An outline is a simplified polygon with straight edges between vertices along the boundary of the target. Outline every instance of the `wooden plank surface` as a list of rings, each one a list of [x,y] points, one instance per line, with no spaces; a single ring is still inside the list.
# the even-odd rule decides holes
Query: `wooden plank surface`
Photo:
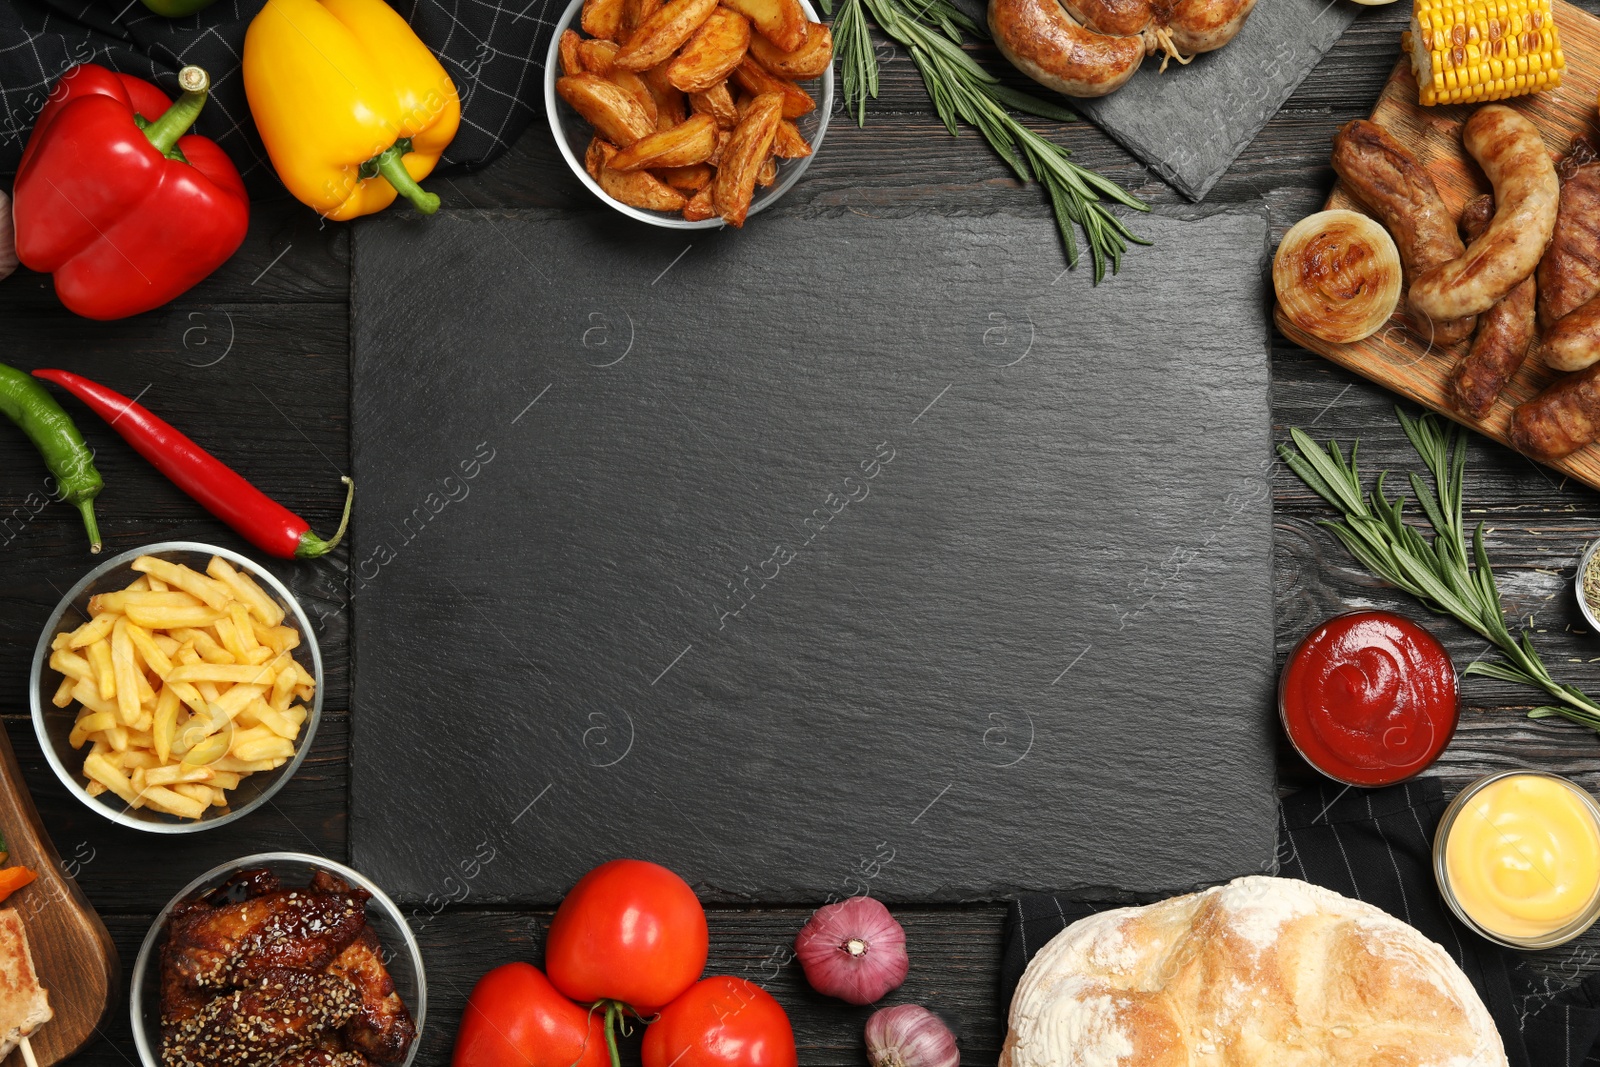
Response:
[[[171,307],[124,323],[92,324],[60,312],[43,278],[25,272],[0,283],[6,362],[31,368],[61,361],[137,391],[150,383],[164,413],[323,530],[335,523],[340,499],[332,477],[349,466],[346,310],[349,227],[320,223],[298,204],[257,203],[246,245],[218,273]],[[328,664],[325,714],[310,759],[270,806],[222,832],[163,842],[106,824],[61,789],[41,755],[26,716],[26,677],[33,642],[60,593],[92,565],[70,508],[0,527],[0,711],[44,823],[129,965],[154,913],[188,879],[214,864],[255,851],[294,849],[346,859],[348,689],[343,592],[352,561],[343,549],[326,561],[276,570],[308,602]],[[853,210],[891,218],[924,211],[1015,215],[1051,224],[1037,189],[1017,184],[971,131],[950,139],[938,126],[908,57],[883,41],[884,89],[865,131],[836,115],[823,153],[774,212]],[[1600,494],[1485,439],[1473,439],[1466,507],[1489,526],[1488,543],[1509,610],[1528,621],[1553,672],[1593,692],[1600,686],[1600,642],[1583,624],[1570,588],[1578,553],[1600,530]],[[1332,187],[1328,140],[1342,122],[1368,115],[1395,62],[1408,4],[1368,9],[1207,197],[1207,206],[1264,199],[1276,234],[1322,205]],[[1462,628],[1432,619],[1364,574],[1316,522],[1329,512],[1281,464],[1274,469],[1276,642],[1280,659],[1311,625],[1336,611],[1370,605],[1398,608],[1428,623],[1462,665],[1484,652],[1484,643]],[[968,1066],[994,1064],[1001,1036],[996,991],[1000,908],[956,906],[901,909],[915,957],[908,985],[893,999],[926,1003],[956,1018]],[[1487,770],[1526,765],[1557,770],[1600,792],[1600,740],[1573,725],[1526,720],[1534,694],[1510,684],[1475,677],[1465,682],[1462,726],[1434,773],[1452,790]],[[418,922],[430,977],[429,1021],[418,1064],[444,1064],[468,989],[483,970],[511,959],[539,960],[546,914],[506,910],[470,897]],[[1274,350],[1272,395],[1276,438],[1296,424],[1321,437],[1360,438],[1365,469],[1412,468],[1415,461],[1393,417],[1394,394],[1279,337]],[[151,471],[96,420],[81,420],[109,484],[102,505],[110,552],[173,536],[248,548]],[[428,181],[450,207],[594,207],[537,125],[483,172]],[[793,962],[781,965],[768,987],[791,1009],[806,1067],[861,1067],[861,1012],[809,995]],[[805,916],[804,910],[753,907],[712,912],[713,960],[723,972],[768,975]],[[1161,204],[1182,205],[1180,198],[1089,125],[1062,126],[1035,124],[1073,149],[1075,158]],[[20,435],[0,432],[0,522],[26,502],[38,458]],[[1600,969],[1600,935],[1566,949],[1528,956],[1528,968],[1553,990]],[[118,1067],[136,1061],[121,1005],[76,1065]],[[1285,752],[1279,776],[1286,789],[1308,780],[1308,770]],[[978,49],[986,66],[1006,70],[991,50]]]
[[[1279,309],[1274,318],[1286,337],[1356,372],[1506,444],[1512,410],[1559,376],[1532,353],[1483,421],[1457,413],[1447,398],[1446,385],[1451,371],[1471,341],[1443,347],[1416,336],[1405,326],[1404,299],[1389,325],[1364,341],[1341,345],[1313,337],[1286,320]],[[1419,106],[1417,84],[1407,59],[1400,60],[1386,84],[1370,117],[1413,151],[1433,177],[1449,209],[1456,215],[1467,201],[1491,190],[1481,171],[1461,147],[1461,126],[1479,105]],[[1554,0],[1553,10],[1567,62],[1567,75],[1558,89],[1502,101],[1534,122],[1553,157],[1565,156],[1575,136],[1593,130],[1600,84],[1600,19],[1564,0]],[[1597,443],[1548,464],[1592,486],[1600,487],[1600,447]],[[1326,207],[1365,210],[1338,182],[1328,199]]]

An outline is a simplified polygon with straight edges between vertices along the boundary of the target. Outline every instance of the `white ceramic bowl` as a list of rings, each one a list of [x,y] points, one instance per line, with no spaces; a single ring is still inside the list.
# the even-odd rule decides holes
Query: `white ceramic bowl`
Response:
[[[135,1044],[143,1067],[160,1067],[159,953],[164,924],[176,905],[198,893],[221,885],[240,870],[265,867],[278,875],[286,888],[306,885],[317,870],[327,871],[372,894],[367,904],[367,922],[379,939],[386,965],[397,991],[413,1015],[417,1035],[401,1067],[407,1067],[414,1062],[422,1042],[426,1012],[426,980],[420,947],[400,911],[391,899],[371,880],[342,864],[301,853],[277,852],[252,855],[215,867],[191,881],[168,902],[149,929],[135,960],[129,992],[129,1009]]]
[[[98,814],[121,825],[152,833],[181,834],[211,829],[234,822],[267,802],[296,772],[310,750],[319,724],[323,700],[324,678],[319,648],[310,622],[297,600],[276,577],[240,553],[198,542],[163,542],[115,555],[95,567],[64,596],[40,636],[33,659],[30,686],[31,717],[41,748],[58,778],[72,795]],[[182,819],[146,808],[133,809],[110,792],[91,798],[81,771],[86,749],[72,749],[68,739],[77,715],[76,706],[62,710],[50,703],[61,677],[48,666],[52,641],[58,633],[73,630],[88,619],[87,604],[91,595],[123,589],[140,575],[131,569],[132,561],[142,555],[156,556],[203,572],[212,555],[221,556],[251,577],[287,611],[285,621],[300,631],[301,643],[291,654],[316,681],[316,691],[296,744],[295,756],[278,769],[244,776],[238,788],[229,792],[231,802],[229,809],[210,808],[200,820]]]
[[[607,195],[585,169],[582,161],[593,132],[591,125],[557,95],[555,85],[560,73],[559,43],[563,32],[578,25],[584,0],[571,0],[556,26],[546,57],[544,90],[547,115],[556,144],[577,178],[597,197],[626,216],[652,225],[683,230],[718,229],[726,224],[719,218],[691,222],[677,214],[644,210],[624,204]],[[777,159],[778,177],[770,187],[756,187],[749,211],[752,216],[773,204],[797,182],[820,150],[833,106],[835,72],[831,64],[822,77],[801,83],[817,101],[817,109],[795,121],[813,152],[802,159]],[[816,22],[819,16],[809,0],[799,0],[809,19]]]

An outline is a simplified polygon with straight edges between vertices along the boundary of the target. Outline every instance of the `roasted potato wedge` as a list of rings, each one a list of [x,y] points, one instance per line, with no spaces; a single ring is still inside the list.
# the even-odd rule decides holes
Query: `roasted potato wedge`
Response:
[[[582,8],[580,21],[583,31],[593,37],[616,42],[622,40],[626,0],[585,0]]]
[[[655,99],[657,114],[657,130],[663,130],[683,122],[688,116],[688,102],[685,94],[672,85],[668,77],[670,61],[647,70],[642,76]]]
[[[654,168],[652,172],[665,183],[686,194],[696,194],[710,185],[714,178],[715,170],[705,162],[680,167]]]
[[[710,88],[725,79],[743,60],[752,38],[749,22],[742,14],[720,6],[705,21],[668,66],[668,76],[672,84],[684,92],[699,92]]]
[[[614,82],[588,72],[558,78],[556,85],[557,93],[587,120],[606,141],[625,147],[655,130],[655,123],[634,96]]]
[[[601,171],[609,157],[617,151],[615,147],[608,144],[596,135],[591,140],[585,154],[584,164],[586,172],[598,183]]]
[[[624,11],[621,28],[621,35],[617,39],[619,44],[624,42],[653,14],[662,6],[663,0],[624,0]]]
[[[733,80],[754,97],[769,93],[779,93],[783,98],[783,118],[796,119],[816,109],[815,100],[802,88],[793,81],[779,77],[771,73],[754,60],[748,56],[733,73]]]
[[[717,8],[717,0],[668,0],[638,27],[623,45],[616,58],[617,65],[625,69],[643,71],[664,62],[688,40]]]
[[[677,126],[648,135],[612,157],[608,165],[618,171],[631,171],[659,167],[684,167],[704,162],[715,148],[717,131],[714,120],[704,115],[697,115]]]
[[[561,36],[559,46],[559,57],[563,76],[571,76],[582,72],[586,69],[581,58],[580,48],[582,38],[574,31],[568,28]]]
[[[713,186],[709,184],[704,188],[696,193],[686,204],[682,211],[683,217],[688,221],[702,221],[716,217],[713,195]]]
[[[621,172],[609,165],[619,152],[605,142],[595,142],[598,146],[602,161],[596,181],[607,195],[621,202],[640,209],[670,212],[682,211],[688,199],[647,171]]]
[[[614,66],[614,58],[620,46],[609,40],[590,39],[581,41],[578,46],[578,53],[583,70],[605,77],[609,76]]]
[[[632,96],[649,119],[652,131],[658,127],[658,111],[655,97],[648,85],[638,73],[614,66],[607,78]]]
[[[714,168],[721,165],[724,151],[732,136],[732,131],[728,129],[718,129],[716,143],[711,156],[705,161]]]
[[[730,129],[738,123],[739,114],[728,85],[724,81],[704,91],[689,94],[691,112],[709,114],[714,118],[721,128]]]
[[[775,156],[769,154],[758,170],[756,180],[757,185],[763,187],[769,187],[775,182],[777,174],[777,165]]]
[[[798,0],[724,0],[725,6],[744,15],[758,32],[784,51],[793,51],[800,48],[805,41],[807,18]]]
[[[804,42],[794,50],[786,51],[779,48],[765,37],[758,34],[749,44],[750,54],[768,71],[780,77],[801,80],[819,77],[826,71],[833,59],[833,42],[830,28],[820,23],[806,22]]]
[[[778,158],[803,158],[812,155],[812,148],[794,122],[784,118],[780,123],[774,140],[773,153]]]
[[[741,228],[747,215],[757,180],[763,165],[768,160],[784,104],[782,93],[764,93],[756,97],[722,149],[720,166],[713,187],[713,198],[717,213],[730,225]]]

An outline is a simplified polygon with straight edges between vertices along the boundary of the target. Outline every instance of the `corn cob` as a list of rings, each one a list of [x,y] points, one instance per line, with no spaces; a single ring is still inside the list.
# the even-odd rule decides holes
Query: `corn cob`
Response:
[[[1491,101],[1533,93],[1560,85],[1565,65],[1550,0],[1414,0],[1413,19],[1402,48],[1410,55],[1422,105],[1449,104]]]

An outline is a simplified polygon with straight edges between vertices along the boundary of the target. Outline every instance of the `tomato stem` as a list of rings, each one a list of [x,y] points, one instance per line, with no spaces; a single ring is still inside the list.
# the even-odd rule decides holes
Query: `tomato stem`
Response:
[[[604,1032],[610,1056],[612,1067],[621,1067],[619,1053],[615,1033],[615,1023],[621,1013],[621,1006],[620,1002],[613,1000],[607,1002],[604,1024]]]

